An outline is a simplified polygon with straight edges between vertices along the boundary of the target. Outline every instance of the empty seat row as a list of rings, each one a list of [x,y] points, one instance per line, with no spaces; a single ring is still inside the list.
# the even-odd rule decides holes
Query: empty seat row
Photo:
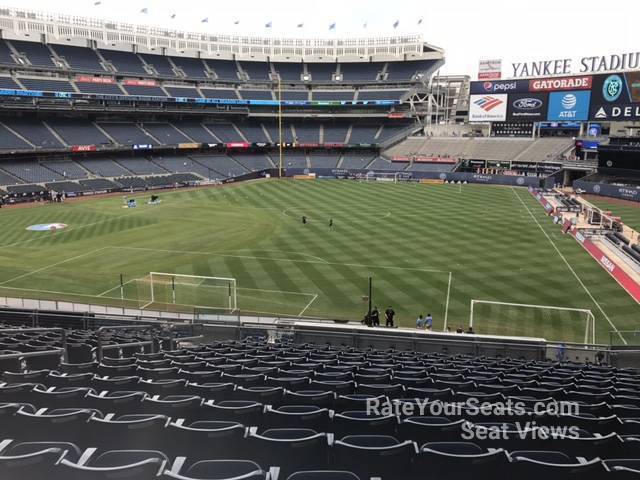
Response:
[[[97,441],[98,450],[88,450],[80,443],[52,439],[51,432],[36,441],[5,441],[0,444],[0,475],[4,478],[43,478],[47,468],[47,478],[130,478],[141,480],[165,474],[198,479],[266,478],[266,473],[259,465],[277,465],[278,473],[287,478],[300,470],[325,471],[329,469],[353,472],[361,478],[380,477],[384,479],[400,478],[413,479],[423,478],[427,471],[432,478],[466,479],[473,471],[473,478],[488,479],[503,475],[521,478],[581,479],[620,478],[619,473],[637,474],[640,461],[634,458],[632,451],[622,449],[616,457],[581,457],[548,448],[544,450],[522,450],[486,449],[472,442],[428,442],[420,445],[410,441],[402,441],[388,435],[349,435],[336,439],[308,428],[270,429],[260,433],[248,433],[241,425],[204,422],[197,422],[187,426],[163,424],[163,417],[146,418],[122,418],[115,420],[89,419],[95,436],[77,440]],[[224,471],[221,463],[239,454],[253,464],[247,472],[239,472],[239,464],[234,465],[233,471]],[[113,450],[107,445],[118,444]],[[337,478],[317,476],[312,478]]]

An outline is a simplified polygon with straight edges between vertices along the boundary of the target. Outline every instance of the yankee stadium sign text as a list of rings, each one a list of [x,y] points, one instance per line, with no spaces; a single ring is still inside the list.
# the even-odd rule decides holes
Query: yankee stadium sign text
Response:
[[[621,70],[632,70],[640,68],[640,52],[627,53],[602,56],[596,56],[582,57],[575,64],[572,58],[515,63],[511,63],[513,78],[544,76],[567,75],[575,73],[594,73]]]

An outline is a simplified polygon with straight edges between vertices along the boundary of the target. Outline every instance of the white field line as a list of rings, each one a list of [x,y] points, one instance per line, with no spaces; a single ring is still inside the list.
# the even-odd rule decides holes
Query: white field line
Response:
[[[517,307],[522,308],[539,309],[548,310],[565,311],[578,312],[586,314],[586,326],[584,343],[588,344],[588,335],[591,323],[595,318],[591,310],[578,308],[553,306],[546,305],[513,303],[509,302],[492,301],[488,300],[472,299],[471,304],[469,321],[469,325],[473,326],[474,313],[475,309],[475,305],[482,304]],[[595,335],[591,343],[595,344]]]
[[[114,215],[101,220],[76,226],[72,226],[56,232],[55,235],[58,236],[73,231],[91,226],[100,224],[115,220],[132,215],[147,212],[146,208],[138,208],[134,209],[127,209],[127,212],[121,215]],[[43,238],[43,236],[37,236],[32,238],[15,242],[11,244],[0,244],[0,248],[12,247],[39,240]],[[180,199],[168,205],[170,207],[174,206],[178,203],[181,203],[192,199],[189,197]],[[145,195],[141,192],[135,192],[134,197],[139,198]],[[182,193],[182,192],[171,191],[164,194],[168,195]],[[135,194],[140,193],[140,196]]]
[[[302,316],[305,312],[317,298],[319,294],[315,294],[315,295],[309,302],[302,310],[298,315],[298,317]]]
[[[448,324],[448,314],[450,297],[450,293],[452,278],[452,272],[449,272],[449,274],[447,292],[445,308],[444,322],[443,331],[446,331]]]
[[[1,286],[0,290],[12,290],[26,292],[46,293],[60,295],[66,295],[82,297],[93,298],[93,299],[98,298],[96,295],[90,294],[57,291],[51,290],[34,289],[18,287]],[[123,300],[119,297],[101,296],[102,299]],[[129,300],[125,298],[124,300]]]
[[[312,296],[317,295],[313,293],[299,292],[284,291],[276,290],[260,289],[252,288],[248,288],[238,287],[239,292],[240,291],[251,291],[271,293],[279,293],[291,295]]]
[[[307,214],[308,219],[313,219],[318,217],[321,215],[329,215],[332,213],[343,213],[345,208],[349,208],[348,204],[347,206],[342,206],[339,208],[335,208],[323,211],[318,211],[318,209],[312,209],[310,214]],[[292,210],[296,210],[300,211],[300,215],[304,214],[306,210],[302,207],[290,207],[285,209],[281,210],[282,214],[290,218],[297,218],[298,215],[294,216],[288,213]],[[387,210],[385,214],[379,218],[383,219],[388,218],[392,215],[391,211]],[[372,208],[371,213],[378,213],[381,211],[378,209]],[[363,213],[361,204],[358,206],[352,208],[357,208],[361,211],[358,213]],[[316,215],[313,215],[315,211]]]
[[[105,249],[110,247],[103,247],[91,251],[57,262],[42,267],[9,279],[3,282],[0,282],[0,285],[4,285],[12,282],[19,279],[27,277],[53,267],[88,256],[92,255]]]
[[[248,259],[251,260],[258,260],[277,261],[297,263],[320,264],[338,266],[346,266],[362,268],[384,269],[438,273],[450,273],[450,271],[435,269],[411,267],[389,266],[380,265],[362,264],[344,263],[336,262],[303,260],[287,258],[278,258],[254,256],[242,255],[235,255],[213,252],[176,250],[170,249],[158,249],[142,247],[118,246],[113,245],[105,248],[124,249],[165,253],[201,255]]]
[[[121,286],[119,283],[118,285],[103,292],[97,295],[99,297],[101,297],[106,294],[112,291],[121,287]],[[137,281],[142,279],[139,278],[133,278],[123,283],[122,286],[124,286],[132,282]]]
[[[514,194],[522,204],[552,246],[579,283],[613,329],[619,336],[626,346],[627,342],[608,316],[601,306],[594,297],[590,291],[562,253],[558,248],[553,240],[547,233],[529,208],[516,191],[514,187],[511,187]]]
[[[328,263],[328,261],[320,257],[303,252],[296,251],[274,250],[265,250],[259,249],[255,251],[271,253],[279,253],[299,255],[311,258],[312,259],[317,260],[323,263]],[[241,249],[239,250],[229,250],[231,251],[240,252],[245,251],[249,251],[249,249]]]
[[[144,210],[139,210],[126,213],[122,215],[116,215],[97,221],[77,226],[71,226],[62,230],[57,231],[54,236],[57,236],[73,231],[83,228],[104,223],[111,221],[143,211]],[[42,236],[38,236],[32,238],[16,242],[9,244],[0,245],[0,248],[4,248],[16,246],[42,239]]]

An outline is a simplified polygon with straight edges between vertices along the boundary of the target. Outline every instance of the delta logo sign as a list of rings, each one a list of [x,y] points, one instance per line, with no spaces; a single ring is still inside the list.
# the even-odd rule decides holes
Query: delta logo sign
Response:
[[[484,122],[493,121],[503,121],[506,119],[507,103],[507,94],[499,94],[497,95],[472,95],[470,99],[471,100],[469,117],[470,121]]]

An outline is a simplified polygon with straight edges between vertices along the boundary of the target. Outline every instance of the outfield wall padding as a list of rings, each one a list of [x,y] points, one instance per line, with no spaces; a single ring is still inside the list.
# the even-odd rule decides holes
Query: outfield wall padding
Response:
[[[590,182],[583,180],[575,180],[573,184],[573,188],[583,190],[587,193],[608,197],[640,202],[640,187],[634,186],[619,186],[603,183]]]
[[[436,179],[444,181],[465,182],[472,183],[502,185],[513,186],[528,186],[539,187],[541,179],[537,177],[494,175],[479,174],[468,172],[437,172],[398,172],[403,173],[410,174],[412,179]],[[311,168],[286,168],[286,176],[302,175],[310,173],[314,173],[319,177],[327,177],[342,178],[370,173],[381,174],[392,174],[397,172],[386,170],[367,169]]]

